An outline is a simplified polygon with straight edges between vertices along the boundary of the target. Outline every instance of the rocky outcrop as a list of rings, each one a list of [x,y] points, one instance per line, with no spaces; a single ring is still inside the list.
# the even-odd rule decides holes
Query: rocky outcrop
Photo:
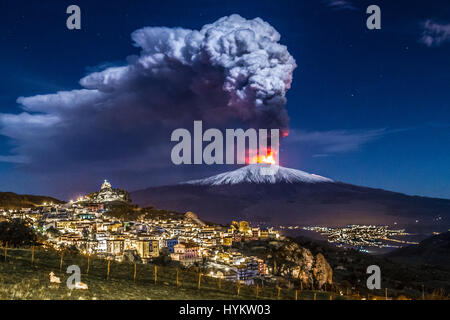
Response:
[[[332,283],[333,271],[331,267],[324,257],[320,252],[316,256],[314,266],[312,270],[313,276],[314,276],[315,286],[319,288],[322,288],[327,285],[331,285]]]
[[[275,273],[282,276],[300,280],[304,288],[317,289],[323,289],[333,283],[333,270],[323,255],[319,252],[315,257],[309,249],[304,248],[293,242],[286,242],[273,253]],[[277,263],[279,265],[275,267]]]
[[[204,222],[200,220],[196,214],[190,211],[186,212],[185,215],[184,215],[186,219],[190,220],[195,223],[201,226],[204,226],[205,224]]]

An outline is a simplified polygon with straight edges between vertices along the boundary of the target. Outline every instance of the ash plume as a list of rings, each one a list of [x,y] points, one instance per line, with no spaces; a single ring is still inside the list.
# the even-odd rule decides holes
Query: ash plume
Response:
[[[92,73],[79,81],[86,88],[108,93],[127,91],[143,86],[147,90],[153,87],[163,87],[155,81],[159,81],[166,87],[167,99],[173,94],[192,99],[191,105],[178,104],[175,108],[178,112],[190,114],[194,111],[206,116],[210,109],[222,109],[219,116],[226,118],[235,117],[258,126],[288,128],[288,119],[285,108],[286,100],[285,95],[291,84],[293,71],[297,65],[285,46],[279,44],[280,34],[271,26],[259,18],[247,20],[237,15],[220,18],[212,24],[205,25],[200,31],[177,28],[147,27],[137,30],[131,34],[134,45],[142,49],[140,57],[129,57],[127,66],[107,69],[101,72]],[[163,118],[166,114],[154,106],[148,106]]]
[[[192,127],[192,120],[202,120],[209,127],[224,127],[230,124],[237,126],[250,126],[260,128],[278,128],[287,132],[289,119],[286,110],[286,92],[290,88],[296,63],[284,45],[280,44],[280,34],[268,23],[259,18],[248,20],[238,15],[231,15],[204,26],[200,30],[160,27],[144,27],[131,33],[134,46],[140,48],[140,54],[127,57],[125,65],[109,67],[101,71],[88,74],[79,81],[82,89],[18,98],[22,112],[17,114],[0,114],[0,134],[10,138],[13,146],[9,155],[1,155],[0,161],[20,159],[20,165],[40,171],[63,170],[70,166],[79,168],[87,164],[91,170],[122,170],[124,163],[136,170],[146,170],[161,165],[162,160],[168,162],[170,133],[176,127]]]

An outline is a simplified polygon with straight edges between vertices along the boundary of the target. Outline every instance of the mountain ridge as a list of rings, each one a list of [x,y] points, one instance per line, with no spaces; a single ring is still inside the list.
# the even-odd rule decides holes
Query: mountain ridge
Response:
[[[255,183],[242,178],[240,183],[228,184],[226,179],[221,183],[214,183],[222,177],[241,171],[237,170],[188,183],[142,189],[131,193],[132,201],[142,206],[152,205],[157,207],[181,212],[192,211],[198,214],[202,219],[226,223],[238,219],[270,225],[286,224],[340,226],[351,224],[369,224],[416,227],[421,229],[425,227],[431,231],[444,231],[450,219],[450,200],[407,195],[385,190],[353,185],[329,179],[320,183],[309,183],[304,181],[269,183]],[[435,220],[442,215],[442,220]]]

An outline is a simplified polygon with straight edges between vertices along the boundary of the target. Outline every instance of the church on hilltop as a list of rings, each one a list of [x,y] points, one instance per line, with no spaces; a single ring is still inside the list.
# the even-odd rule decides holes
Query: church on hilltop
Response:
[[[82,202],[97,203],[119,202],[123,202],[130,203],[131,201],[130,197],[128,192],[122,189],[118,188],[113,189],[111,184],[105,179],[100,189],[100,191],[91,193],[80,199]]]

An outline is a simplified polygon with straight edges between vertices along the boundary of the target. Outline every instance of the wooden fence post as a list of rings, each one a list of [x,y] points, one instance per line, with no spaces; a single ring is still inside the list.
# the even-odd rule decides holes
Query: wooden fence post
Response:
[[[200,291],[201,287],[201,282],[202,274],[201,271],[198,275],[198,288]]]
[[[136,263],[134,263],[134,269],[133,280],[135,284],[136,282],[136,270],[137,272],[136,267]]]
[[[237,286],[237,295],[240,295],[240,283],[238,279]]]
[[[220,276],[218,279],[218,288],[221,289],[222,288],[222,284],[221,283],[222,279]]]
[[[110,270],[110,265],[111,261],[109,258],[107,261],[107,280],[109,280]]]
[[[281,287],[277,286],[277,299],[280,299]]]
[[[385,290],[385,300],[388,300],[388,291],[386,287]]]
[[[33,244],[32,249],[31,263],[33,266],[34,262],[34,252],[35,248]]]
[[[314,292],[314,298],[312,299],[316,300],[317,296],[316,292],[315,294]]]
[[[64,251],[61,252],[60,261],[60,271],[62,271],[63,261]]]
[[[6,242],[4,249],[4,260],[6,263],[7,259],[7,256],[8,242]]]
[[[295,300],[298,300],[298,290],[295,290]]]
[[[157,267],[155,264],[154,269],[154,282],[156,285],[157,281]]]
[[[176,285],[178,288],[179,284],[179,270],[177,267],[176,278]]]
[[[88,274],[90,269],[90,255],[88,255],[88,263],[87,267],[86,274]]]

